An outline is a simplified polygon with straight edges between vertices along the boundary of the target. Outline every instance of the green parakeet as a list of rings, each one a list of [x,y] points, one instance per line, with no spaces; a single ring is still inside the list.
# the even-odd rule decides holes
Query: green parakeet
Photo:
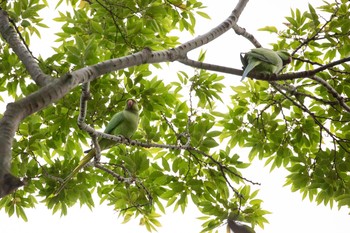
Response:
[[[229,233],[231,229],[234,233],[255,233],[255,231],[250,227],[246,225],[242,224],[230,219],[227,220],[228,223],[227,228],[227,232]]]
[[[277,74],[281,71],[284,66],[285,65],[291,62],[291,57],[289,53],[283,50],[277,52],[269,49],[263,48],[256,48],[251,50],[251,51],[247,53],[243,53],[244,55],[243,57],[241,53],[241,59],[243,66],[244,71],[242,77],[241,81],[252,71],[270,74],[274,73]]]
[[[139,120],[139,110],[137,102],[133,99],[128,99],[125,106],[124,110],[115,114],[107,125],[103,133],[111,134],[117,136],[121,135],[127,138],[129,138],[134,134],[137,129]],[[95,148],[92,148],[85,157],[81,160],[77,166],[64,180],[62,184],[56,193],[59,193],[65,186],[71,178],[79,172],[79,170],[83,168],[91,159],[95,157],[96,153]],[[99,144],[101,151],[109,148],[116,144],[116,142],[102,137],[99,141]]]

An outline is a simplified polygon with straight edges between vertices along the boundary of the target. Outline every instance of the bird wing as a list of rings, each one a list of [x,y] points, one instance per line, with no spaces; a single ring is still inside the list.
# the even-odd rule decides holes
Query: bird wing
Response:
[[[113,117],[112,117],[110,121],[107,125],[104,131],[104,133],[111,134],[113,130],[121,124],[124,120],[124,115],[123,113],[124,111],[116,113]]]
[[[272,50],[263,48],[254,48],[256,49],[252,49],[249,53],[250,58],[254,58],[263,62],[277,66],[282,62],[282,60],[276,52]]]
[[[260,61],[253,59],[249,59],[248,65],[245,68],[242,76],[241,81],[247,76],[250,71],[260,64],[261,64],[261,61]]]

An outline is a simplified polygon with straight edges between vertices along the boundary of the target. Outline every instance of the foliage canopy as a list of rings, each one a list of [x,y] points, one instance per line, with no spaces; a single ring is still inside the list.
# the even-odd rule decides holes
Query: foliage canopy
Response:
[[[283,71],[291,74],[286,78],[258,76],[247,80],[240,85],[226,88],[223,82],[226,77],[204,69],[197,70],[193,76],[179,70],[176,81],[153,75],[161,66],[156,63],[129,67],[105,75],[90,83],[91,97],[88,102],[86,123],[98,129],[102,129],[114,113],[121,110],[126,99],[130,97],[137,99],[142,109],[139,129],[132,139],[145,144],[140,146],[121,144],[103,153],[101,165],[124,179],[120,180],[103,170],[89,166],[71,180],[65,189],[57,195],[52,195],[60,184],[59,180],[71,172],[84,154],[83,150],[90,146],[89,134],[78,127],[77,120],[79,113],[81,90],[76,88],[56,102],[24,119],[17,130],[12,149],[11,171],[15,176],[27,178],[27,185],[0,200],[0,206],[10,215],[16,214],[26,220],[25,208],[33,207],[40,201],[45,202],[48,208],[65,215],[70,207],[77,203],[91,208],[95,205],[91,193],[96,192],[102,202],[106,202],[121,213],[125,220],[141,215],[147,229],[152,230],[160,225],[157,218],[168,206],[184,211],[189,202],[193,202],[204,215],[203,230],[213,230],[226,219],[234,217],[239,220],[263,227],[268,211],[263,209],[254,182],[244,177],[244,169],[250,165],[235,152],[238,147],[249,149],[249,161],[264,159],[272,168],[285,167],[290,173],[285,182],[294,191],[300,191],[303,197],[327,205],[350,206],[350,109],[347,105],[350,101],[349,63],[350,47],[350,3],[344,0],[324,2],[322,6],[315,8],[309,4],[309,11],[292,10],[285,28],[281,30],[271,26],[260,29],[278,35],[279,39],[273,46],[274,50],[287,50],[293,54],[293,62]],[[60,12],[55,21],[62,23],[61,31],[56,32],[58,45],[53,55],[44,59],[38,56],[37,60],[44,73],[56,78],[75,70],[114,58],[122,57],[149,48],[153,51],[169,49],[179,45],[178,37],[172,35],[175,30],[186,30],[193,34],[197,16],[209,18],[203,11],[204,6],[199,1],[129,0],[114,1],[106,0],[83,1],[67,0],[68,8],[66,12]],[[0,91],[17,101],[40,89],[9,44],[3,38],[0,42]],[[49,6],[46,0],[23,0],[1,2],[1,9],[7,12],[23,41],[29,47],[34,34],[40,37],[40,28],[48,26],[42,23],[41,12]],[[203,52],[198,60],[203,63],[205,56]],[[308,72],[317,68],[315,73]]]

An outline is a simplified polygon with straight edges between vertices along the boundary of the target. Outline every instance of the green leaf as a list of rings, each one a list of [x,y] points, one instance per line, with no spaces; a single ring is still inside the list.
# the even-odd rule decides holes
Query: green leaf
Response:
[[[162,163],[163,167],[166,171],[170,171],[170,167],[168,162],[167,159],[163,158],[162,159]]]
[[[103,33],[103,29],[99,22],[91,21],[90,21],[92,28],[97,32],[102,34]]]
[[[25,222],[28,222],[28,219],[25,213],[23,208],[21,206],[17,205],[16,206],[16,212],[17,216],[22,218]]]
[[[204,18],[209,19],[211,19],[209,15],[204,12],[200,11],[196,11],[196,13]]]
[[[213,138],[204,138],[206,139],[202,142],[202,146],[206,147],[211,148],[215,147],[219,145]]]
[[[45,7],[46,6],[42,4],[38,4],[33,6],[32,6],[28,8],[23,12],[22,11],[21,15],[23,19],[28,18],[32,18],[36,16],[38,12],[39,11]]]
[[[257,29],[259,30],[257,31],[266,31],[272,33],[277,33],[278,31],[276,27],[272,26],[266,26],[262,28]]]
[[[22,20],[21,25],[21,26],[25,27],[29,27],[31,25],[29,21],[25,20]]]

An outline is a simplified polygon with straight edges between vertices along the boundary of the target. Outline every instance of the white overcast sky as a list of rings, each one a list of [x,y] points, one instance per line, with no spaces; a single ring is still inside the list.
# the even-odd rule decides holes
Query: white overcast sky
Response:
[[[267,216],[270,224],[265,225],[265,229],[256,228],[256,233],[297,233],[350,233],[350,224],[349,209],[343,209],[339,211],[335,208],[331,209],[322,205],[318,206],[314,203],[302,201],[300,193],[291,193],[289,187],[283,187],[286,172],[282,170],[276,170],[269,174],[269,167],[263,167],[263,162],[254,161],[254,165],[242,172],[245,177],[263,183],[260,187],[259,198],[264,200],[263,207],[273,213]],[[137,232],[146,233],[145,227],[138,224],[139,220],[133,220],[126,224],[121,224],[121,219],[118,219],[118,214],[106,205],[98,205],[98,199],[92,212],[87,208],[76,207],[69,210],[68,216],[61,217],[57,214],[53,215],[44,205],[40,204],[34,209],[26,211],[29,221],[27,223],[15,216],[10,218],[5,214],[4,210],[0,210],[0,220],[1,232],[22,232],[51,233],[72,232],[76,230],[87,233],[102,231],[125,233]],[[305,1],[307,0],[270,0],[266,1],[256,0],[250,0],[239,20],[239,25],[245,28],[257,38],[265,48],[276,38],[265,32],[257,32],[257,29],[268,25],[272,25],[281,28],[286,21],[284,17],[289,16],[291,8],[307,9],[308,2],[316,6],[323,2],[319,0]],[[207,46],[207,51],[206,62],[241,68],[239,53],[250,49],[252,45],[242,37],[235,35],[233,31]],[[160,219],[163,226],[157,230],[162,233],[191,232],[199,232],[201,228],[201,221],[195,219],[202,216],[195,208],[189,207],[184,215],[178,212],[173,213],[172,208],[168,210],[166,215]],[[212,17],[211,21],[198,18],[196,34],[200,35],[218,24],[228,16],[238,1],[226,0],[202,0],[208,7],[205,11]],[[46,53],[52,45],[54,30],[48,30],[42,34],[42,40],[31,48],[34,54]],[[169,68],[159,73],[159,76],[173,74],[184,67],[177,64],[170,64]],[[229,75],[225,76],[232,79],[231,85],[239,84],[240,77]],[[183,35],[183,42],[191,38]],[[220,227],[219,232],[225,232],[225,227]],[[53,17],[52,11],[47,17]],[[197,58],[197,54],[194,54],[191,58]],[[241,156],[248,156],[242,151]]]

